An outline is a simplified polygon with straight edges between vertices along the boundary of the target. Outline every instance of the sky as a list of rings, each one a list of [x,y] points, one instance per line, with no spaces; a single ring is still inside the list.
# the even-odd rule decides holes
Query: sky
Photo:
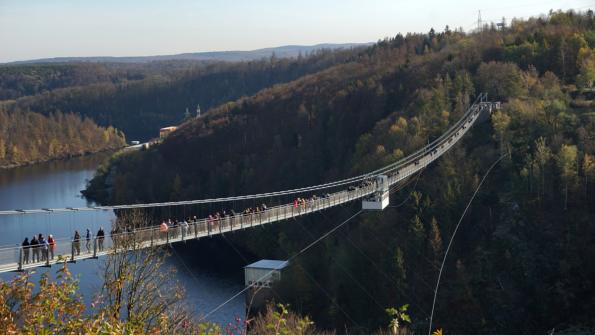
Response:
[[[163,55],[191,52],[238,50],[248,50],[294,44],[306,45],[332,43],[374,42],[385,37],[408,32],[427,32],[432,27],[441,32],[447,24],[452,28],[461,27],[468,31],[476,25],[479,10],[484,21],[499,21],[503,16],[509,21],[512,17],[523,18],[545,14],[551,9],[595,9],[595,0],[505,0],[493,1],[447,0],[233,0],[0,0],[0,63],[21,60],[57,57],[94,56],[130,56]]]

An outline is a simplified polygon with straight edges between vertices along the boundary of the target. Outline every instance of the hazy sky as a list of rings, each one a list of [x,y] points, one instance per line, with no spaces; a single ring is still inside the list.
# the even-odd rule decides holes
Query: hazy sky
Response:
[[[473,28],[479,9],[484,20],[499,20],[503,15],[507,18],[533,16],[546,13],[551,9],[595,9],[595,0],[501,0],[497,1],[445,0],[225,0],[15,0],[0,0],[0,62],[62,56],[130,56],[172,54],[187,52],[231,50],[246,50],[291,44],[307,45],[322,43],[367,42],[376,41],[381,38],[407,32],[426,32],[432,27],[440,31],[448,24],[451,28],[462,27],[466,30]]]

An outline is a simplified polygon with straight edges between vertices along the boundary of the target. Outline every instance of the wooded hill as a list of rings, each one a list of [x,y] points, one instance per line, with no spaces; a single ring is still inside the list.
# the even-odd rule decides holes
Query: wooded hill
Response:
[[[0,134],[0,167],[14,166],[120,147],[124,144],[124,133],[131,140],[139,139],[146,140],[157,136],[159,128],[180,123],[188,116],[184,111],[193,116],[199,102],[204,112],[210,107],[246,94],[252,94],[265,87],[295,79],[307,73],[314,72],[347,60],[356,50],[318,50],[307,56],[294,59],[277,58],[273,57],[257,61],[236,63],[183,61],[162,61],[143,64],[94,63],[42,64],[0,66],[0,100],[5,99],[1,106],[3,114],[1,121],[6,121]],[[104,141],[105,134],[109,134],[109,140]]]
[[[0,93],[20,98],[5,104],[10,111],[29,111],[48,115],[57,111],[78,114],[92,119],[101,126],[112,126],[123,131],[130,140],[146,140],[156,137],[161,127],[176,125],[184,120],[186,108],[193,116],[199,103],[203,111],[227,101],[253,94],[266,87],[293,80],[306,74],[316,72],[338,63],[347,61],[357,50],[318,50],[306,57],[292,58],[269,58],[256,61],[232,63],[220,62],[201,62],[183,61],[153,62],[145,64],[96,64],[36,65],[12,67],[0,67]],[[23,96],[32,93],[38,94]]]
[[[37,113],[26,107],[16,107],[14,99],[24,98],[33,100],[56,91],[71,92],[92,87],[100,83],[107,85],[118,85],[153,78],[158,75],[163,78],[178,72],[180,67],[187,69],[206,64],[195,63],[189,64],[179,62],[142,65],[134,64],[94,64],[90,63],[15,65],[0,65],[0,121],[0,167],[10,167],[69,157],[101,151],[121,148],[125,143],[124,134],[107,124],[103,127],[98,126],[91,118],[82,116],[74,111],[63,111],[53,106],[38,107]]]
[[[112,127],[103,128],[98,126],[88,118],[82,118],[73,114],[54,113],[48,116],[35,113],[5,111],[0,104],[0,168],[12,167],[29,164],[109,150],[118,149],[125,145],[125,139],[122,133]]]
[[[465,109],[473,95],[486,91],[491,99],[503,101],[503,109],[492,116],[491,121],[475,127],[467,138],[390,198],[394,206],[380,213],[366,213],[293,262],[279,292],[296,310],[310,314],[320,327],[365,334],[389,323],[385,308],[409,304],[413,321],[408,327],[418,333],[427,331],[434,287],[445,248],[468,201],[488,167],[503,155],[507,155],[489,175],[461,226],[447,260],[438,297],[434,325],[448,333],[500,334],[539,333],[587,334],[595,331],[592,312],[595,307],[595,263],[588,260],[595,252],[595,135],[594,113],[590,98],[595,77],[595,37],[593,12],[554,12],[546,17],[514,22],[503,30],[488,26],[473,35],[447,29],[385,39],[345,62],[213,109],[203,118],[189,122],[160,145],[149,150],[116,158],[91,181],[88,193],[104,203],[175,200],[246,194],[316,184],[380,167],[414,151],[443,132]],[[213,260],[229,242],[256,257],[285,259],[356,211],[358,204],[316,216],[235,234],[205,253]]]

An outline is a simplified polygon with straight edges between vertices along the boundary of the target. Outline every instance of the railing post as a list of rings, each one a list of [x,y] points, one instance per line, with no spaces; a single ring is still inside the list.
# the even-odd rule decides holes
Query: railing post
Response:
[[[211,223],[213,223],[209,221],[209,220],[208,218],[205,222],[207,226],[208,237],[209,236],[211,236]]]
[[[23,253],[23,248],[22,245],[19,249],[19,256],[18,267],[18,271],[22,271],[23,269],[23,264],[24,260]]]
[[[196,220],[194,220],[194,225],[193,223],[194,229],[194,233],[196,240],[198,237],[198,221]]]
[[[75,252],[74,241],[71,241],[71,262],[74,262],[75,260]]]
[[[151,232],[150,245],[152,248],[154,245],[154,235],[155,229],[153,228],[151,228]]]
[[[166,243],[169,244],[170,242],[170,230],[172,229],[167,229],[166,234]]]

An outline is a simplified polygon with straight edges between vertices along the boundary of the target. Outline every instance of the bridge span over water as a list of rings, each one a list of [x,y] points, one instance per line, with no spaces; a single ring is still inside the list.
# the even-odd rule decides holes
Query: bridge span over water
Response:
[[[144,227],[125,232],[108,234],[104,237],[92,236],[88,247],[84,236],[78,241],[71,239],[57,239],[53,251],[47,250],[48,257],[40,257],[45,251],[42,246],[34,249],[23,249],[23,247],[8,247],[0,248],[0,272],[18,271],[70,261],[96,258],[108,254],[169,244],[221,234],[299,217],[351,202],[361,200],[363,210],[382,210],[388,205],[390,187],[406,179],[439,158],[460,140],[475,123],[487,118],[492,111],[500,107],[499,102],[487,102],[487,94],[480,94],[461,118],[439,137],[421,149],[396,162],[374,171],[362,175],[324,184],[289,190],[232,197],[171,202],[76,208],[37,209],[0,211],[0,215],[23,215],[45,213],[135,209],[207,204],[218,204],[228,202],[268,198],[283,198],[289,195],[312,194],[323,191],[325,195],[296,204],[292,202],[269,207],[257,212],[227,215],[218,219],[208,218],[199,218],[182,225],[170,227],[166,230],[158,225]],[[39,259],[32,259],[34,254],[39,254]]]

